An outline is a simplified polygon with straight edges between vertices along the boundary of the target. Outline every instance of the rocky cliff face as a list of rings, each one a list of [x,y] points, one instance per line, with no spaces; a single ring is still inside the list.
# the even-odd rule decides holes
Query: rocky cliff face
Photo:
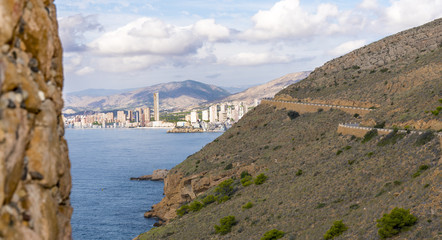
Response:
[[[61,113],[63,102],[61,94],[63,83],[62,49],[59,37],[55,6],[52,0],[5,0],[0,2],[0,158],[0,239],[71,239],[70,219],[72,212],[69,199],[71,185],[70,166]]]

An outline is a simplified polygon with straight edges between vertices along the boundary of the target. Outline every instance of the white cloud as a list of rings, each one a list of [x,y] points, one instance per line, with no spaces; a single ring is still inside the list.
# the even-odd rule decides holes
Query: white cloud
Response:
[[[287,63],[291,61],[291,58],[287,56],[283,56],[279,55],[280,56],[269,54],[271,53],[259,53],[247,52],[243,52],[220,60],[220,63],[229,65],[234,66],[253,66],[266,64],[283,63]]]
[[[438,18],[442,17],[442,0],[419,0],[419,3],[415,0],[393,0],[390,6],[383,11],[381,17],[375,21],[377,27],[386,27],[390,32],[394,32],[417,26]]]
[[[188,26],[178,26],[166,23],[158,19],[144,17],[136,20],[114,31],[108,32],[92,42],[88,45],[93,52],[101,56],[98,60],[101,69],[106,71],[119,72],[137,70],[161,64],[165,65],[184,66],[190,63],[194,64],[199,61],[208,60],[215,62],[214,56],[211,52],[211,45],[219,41],[223,42],[229,39],[230,32],[228,28],[218,24],[212,19],[205,19]]]
[[[64,50],[68,52],[84,51],[86,46],[84,45],[85,40],[84,33],[92,31],[103,31],[103,26],[98,23],[97,16],[94,15],[84,16],[81,14],[76,15],[70,16],[64,18],[60,18],[59,21],[60,36],[62,41]]]
[[[359,5],[358,7],[365,9],[372,10],[374,10],[378,8],[379,6],[377,0],[363,0]]]
[[[106,33],[88,45],[98,53],[105,54],[134,55],[144,55],[148,54],[157,55],[183,55],[195,52],[198,48],[202,46],[202,41],[193,34],[190,27],[179,27],[168,24],[158,19],[148,18],[141,18],[124,26],[114,31]]]
[[[339,13],[337,6],[330,4],[321,4],[318,6],[315,14],[308,13],[307,11],[300,6],[299,0],[283,0],[276,3],[270,10],[264,11],[260,11],[251,18],[254,23],[253,28],[244,32],[242,35],[242,39],[259,40],[266,40],[282,38],[304,37],[308,37],[327,32],[328,28],[331,24],[330,18],[338,17]]]
[[[98,58],[96,62],[99,69],[106,72],[121,73],[140,70],[145,69],[154,65],[162,63],[166,61],[166,57],[158,56],[144,55],[146,56],[131,56],[109,57],[102,57]]]
[[[339,45],[335,48],[328,52],[332,55],[335,56],[340,56],[350,52],[363,46],[367,43],[366,42],[365,40],[353,40],[355,41],[350,41],[343,43]]]
[[[199,21],[193,25],[182,27],[168,24],[158,19],[144,17],[136,20],[114,31],[106,33],[88,45],[100,54],[143,55],[174,55],[172,56],[194,54],[207,41],[213,42],[227,39],[229,36],[229,31],[226,27],[216,24],[213,19],[208,19]]]
[[[75,74],[79,75],[80,76],[86,75],[91,73],[95,72],[95,69],[92,68],[88,66],[84,67],[76,71]]]
[[[64,53],[63,58],[64,56],[64,71],[69,72],[71,72],[79,66],[80,66],[81,63],[83,58],[82,57],[79,53],[73,52],[66,52],[68,53]]]
[[[230,34],[229,29],[221,25],[217,24],[215,24],[215,20],[213,19],[205,19],[203,20],[197,21],[193,27],[195,34],[206,37],[210,42],[221,41],[226,40],[229,38]]]

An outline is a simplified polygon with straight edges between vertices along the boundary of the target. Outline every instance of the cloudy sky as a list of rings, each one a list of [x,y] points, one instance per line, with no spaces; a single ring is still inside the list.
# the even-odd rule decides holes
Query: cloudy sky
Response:
[[[273,0],[117,0],[56,0],[61,38],[64,46],[65,84],[64,92],[69,92],[92,88],[120,89],[142,87],[164,82],[179,81],[190,79],[221,86],[245,86],[263,83],[292,72],[311,70],[336,57],[389,35],[442,17],[442,0]]]

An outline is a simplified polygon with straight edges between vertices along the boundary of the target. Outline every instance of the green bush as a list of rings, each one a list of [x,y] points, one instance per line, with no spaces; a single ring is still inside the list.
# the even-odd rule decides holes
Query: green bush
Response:
[[[252,177],[253,176],[248,175],[246,176],[240,180],[240,181],[242,185],[243,186],[245,187],[250,185],[254,182],[251,181],[253,180]]]
[[[227,196],[233,193],[233,187],[232,185],[234,181],[232,180],[234,179],[229,179],[220,183],[215,189],[215,193],[219,194],[220,195],[225,195]]]
[[[418,136],[418,138],[415,143],[416,146],[420,146],[424,145],[429,142],[434,138],[434,136],[433,132],[429,131],[427,131],[423,133]]]
[[[338,150],[336,153],[336,155],[340,155],[343,151],[342,150]]]
[[[376,129],[372,129],[374,130],[371,130],[365,134],[363,138],[362,143],[365,143],[369,141],[378,135],[378,133]]]
[[[359,208],[360,206],[357,204],[352,204],[352,206],[351,204],[349,208],[353,210],[355,210]]]
[[[428,165],[422,165],[419,167],[419,171],[424,171],[430,168],[429,167]]]
[[[375,125],[374,128],[384,128],[386,123],[385,121],[381,122],[380,122]]]
[[[303,172],[300,168],[296,173],[295,175],[297,176],[301,176],[303,173]]]
[[[396,143],[396,142],[404,137],[405,137],[406,134],[404,133],[398,133],[398,131],[396,128],[394,131],[388,134],[377,143],[378,146],[385,146],[390,144],[392,145]]]
[[[324,207],[327,205],[324,203],[318,203],[315,207],[315,209],[319,209]]]
[[[292,120],[300,116],[300,114],[298,112],[294,111],[288,111],[287,115],[288,115],[291,120]]]
[[[418,168],[417,172],[416,172],[411,176],[414,178],[415,178],[421,175],[423,171],[427,170],[429,167],[428,165],[422,165]]]
[[[241,172],[241,179],[242,179],[247,176],[252,176],[247,172],[249,171],[245,171]]]
[[[202,201],[202,202],[204,205],[208,205],[216,201],[216,199],[214,195],[209,195],[205,197]]]
[[[231,198],[228,196],[218,196],[217,198],[216,196],[216,200],[218,203],[222,203],[227,201]]]
[[[188,205],[184,205],[182,206],[178,209],[176,211],[178,216],[181,217],[188,213],[189,211],[189,207]]]
[[[193,212],[196,212],[202,209],[205,206],[200,202],[195,200],[194,202],[193,200],[193,202],[189,204],[188,209]]]
[[[251,202],[249,202],[245,204],[241,207],[244,209],[249,209],[253,207],[253,203]]]
[[[223,235],[224,235],[230,232],[233,225],[234,225],[237,223],[234,216],[226,216],[228,217],[221,218],[220,221],[220,225],[216,225],[214,226],[215,230],[215,232],[220,234]]]
[[[324,239],[332,239],[337,236],[341,235],[342,233],[348,229],[348,227],[344,224],[342,220],[338,220],[340,221],[335,221],[331,227],[324,235]]]
[[[379,228],[378,232],[381,238],[388,238],[407,230],[417,222],[417,218],[411,214],[410,214],[408,210],[401,208],[395,208],[388,214],[384,214],[383,217],[377,220],[378,223],[377,226]]]
[[[275,229],[272,229],[274,230],[271,230],[265,233],[261,239],[262,240],[270,240],[279,239],[283,237],[285,233],[285,232]]]
[[[276,146],[272,149],[275,151],[283,147],[280,145]]]
[[[233,167],[232,163],[227,164],[229,165],[225,165],[227,166],[223,169],[225,170],[229,170],[233,168]]]
[[[255,185],[260,185],[264,183],[267,179],[267,176],[263,173],[260,174],[256,177],[254,181]]]

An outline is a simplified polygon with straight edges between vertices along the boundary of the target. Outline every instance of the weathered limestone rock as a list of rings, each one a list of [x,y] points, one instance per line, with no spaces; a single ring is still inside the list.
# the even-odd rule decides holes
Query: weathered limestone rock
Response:
[[[216,186],[223,181],[230,178],[232,176],[240,177],[241,171],[247,171],[252,174],[258,171],[255,165],[250,165],[239,166],[241,167],[217,174],[209,174],[208,172],[204,172],[194,175],[186,177],[179,172],[177,173],[173,173],[169,172],[167,176],[164,180],[164,193],[165,197],[157,204],[153,206],[151,210],[145,213],[143,217],[150,218],[155,218],[159,219],[159,224],[163,224],[177,216],[176,211],[182,204],[192,201],[212,187]]]
[[[60,121],[63,102],[62,97],[63,76],[61,43],[58,34],[55,5],[52,0],[0,0],[0,239],[46,239],[50,240],[71,239],[70,218],[72,214],[69,197],[71,186],[70,166],[63,125]]]
[[[162,181],[166,178],[169,171],[170,170],[164,169],[157,169],[156,171],[155,169],[151,175],[146,175],[139,177],[133,177],[129,179],[133,180],[145,180],[158,181]]]

